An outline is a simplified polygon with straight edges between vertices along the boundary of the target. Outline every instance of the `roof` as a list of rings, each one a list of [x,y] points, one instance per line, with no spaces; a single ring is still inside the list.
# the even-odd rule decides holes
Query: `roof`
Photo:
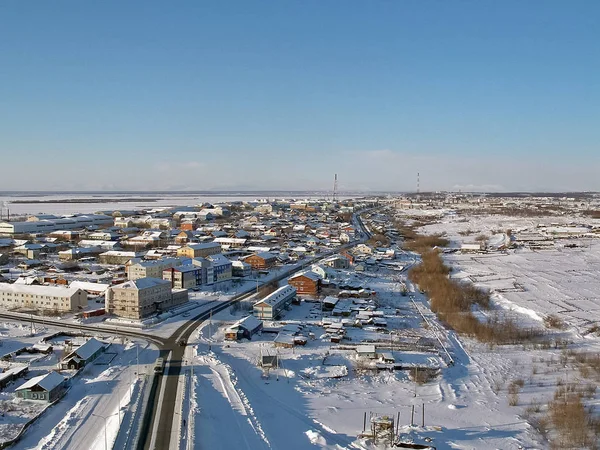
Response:
[[[80,289],[90,292],[103,292],[107,290],[110,286],[109,284],[98,283],[81,281],[74,281],[70,283],[69,287],[73,288]]]
[[[296,294],[297,290],[292,286],[287,285],[282,287],[281,287],[261,300],[257,301],[254,305],[265,303],[273,307],[277,306],[281,303],[288,300]]]
[[[219,243],[215,242],[209,242],[207,243],[199,243],[187,244],[185,248],[190,248],[194,250],[208,249],[210,248],[221,247]]]
[[[113,289],[134,289],[136,290],[149,288],[164,285],[171,285],[170,281],[157,278],[145,277],[134,280],[130,280],[124,283],[114,286],[113,285]]]
[[[54,389],[64,382],[65,378],[61,375],[56,372],[51,372],[31,379],[16,389],[16,391],[22,390],[29,389],[37,385],[46,391],[50,391]]]
[[[251,315],[248,316],[236,322],[231,328],[237,327],[247,329],[245,330],[251,331],[255,330],[261,326],[262,326],[262,321]]]
[[[42,286],[34,285],[12,284],[2,284],[0,287],[0,291],[4,292],[19,293],[50,296],[57,297],[71,297],[81,290],[77,288],[58,286]]]
[[[359,353],[374,353],[376,352],[376,348],[375,345],[359,345],[356,347],[356,351]]]
[[[305,271],[307,272],[302,272],[289,278],[290,280],[298,278],[302,276],[303,276],[310,279],[314,281],[320,281],[322,277],[317,274],[317,273],[310,271]]]
[[[83,360],[87,360],[88,359],[99,350],[104,347],[104,344],[94,338],[90,338],[87,342],[72,352],[69,356],[76,355]]]
[[[225,264],[231,264],[231,261],[221,254],[215,254],[217,255],[213,255],[206,257],[214,264],[222,265]]]

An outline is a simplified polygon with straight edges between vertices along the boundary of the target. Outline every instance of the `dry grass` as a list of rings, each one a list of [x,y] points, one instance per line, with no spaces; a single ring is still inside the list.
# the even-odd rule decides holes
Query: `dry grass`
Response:
[[[547,328],[550,328],[557,329],[561,330],[566,328],[566,326],[563,320],[559,317],[555,315],[551,314],[543,318],[544,324]]]
[[[548,404],[548,410],[549,420],[555,433],[554,437],[551,441],[552,448],[557,449],[565,449],[580,448],[597,449],[600,435],[600,422],[593,415],[590,409],[585,406],[582,400],[583,395],[575,389],[566,388],[562,390],[557,390],[554,400]]]
[[[449,278],[450,268],[444,264],[438,251],[429,249],[421,254],[422,263],[410,271],[409,278],[429,295],[432,311],[436,313],[440,319],[459,333],[475,337],[482,342],[493,344],[513,344],[533,341],[541,336],[541,331],[533,328],[522,328],[509,318],[501,320],[496,317],[491,318],[486,322],[479,321],[472,312],[473,306],[477,305],[485,309],[489,307],[489,293],[469,284],[459,283]]]

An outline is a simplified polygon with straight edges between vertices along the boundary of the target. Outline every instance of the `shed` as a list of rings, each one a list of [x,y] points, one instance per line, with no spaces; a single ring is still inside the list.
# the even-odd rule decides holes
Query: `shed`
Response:
[[[225,331],[225,336],[227,340],[238,340],[244,338],[251,339],[252,335],[253,335],[262,330],[263,326],[263,322],[255,317],[253,316],[248,316],[240,320],[235,323]]]

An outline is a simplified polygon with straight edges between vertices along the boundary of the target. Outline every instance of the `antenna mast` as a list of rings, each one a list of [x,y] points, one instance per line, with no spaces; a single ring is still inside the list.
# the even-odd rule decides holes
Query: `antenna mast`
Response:
[[[333,190],[332,201],[335,202],[337,201],[337,195],[338,185],[337,174],[335,174],[334,177],[334,185]]]

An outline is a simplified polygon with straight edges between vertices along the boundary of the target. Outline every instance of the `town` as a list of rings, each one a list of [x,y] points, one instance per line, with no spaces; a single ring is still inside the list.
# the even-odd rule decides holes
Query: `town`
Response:
[[[0,347],[0,445],[35,445],[42,440],[52,448],[76,448],[85,435],[87,448],[189,448],[200,433],[205,445],[233,447],[243,440],[253,448],[284,445],[288,434],[275,432],[266,414],[275,407],[294,433],[305,438],[296,448],[312,445],[422,445],[416,448],[444,448],[441,432],[453,422],[452,411],[462,407],[457,393],[437,399],[436,389],[449,390],[458,372],[488,354],[473,339],[509,348],[514,362],[520,359],[519,345],[539,349],[539,362],[557,360],[578,333],[587,336],[585,353],[571,353],[572,365],[588,366],[597,327],[593,298],[582,304],[566,298],[549,309],[539,287],[539,310],[523,303],[545,254],[564,259],[575,265],[583,252],[590,261],[600,233],[597,196],[511,197],[445,193],[395,197],[329,198],[260,200],[67,215],[25,215],[0,223],[0,317],[2,340]],[[472,311],[486,331],[467,331],[428,299],[436,293],[416,275],[430,262],[432,246],[455,269],[451,278],[480,289],[494,306]],[[478,395],[506,396],[511,406],[530,396],[529,407],[542,401],[541,394],[527,394],[527,383],[516,377],[508,387],[497,378],[505,365],[496,362],[490,366],[500,371],[484,376],[490,392],[476,385]],[[523,444],[540,442],[534,427],[524,433],[524,421],[511,430]],[[506,258],[519,258],[523,274],[507,274]],[[299,396],[313,405],[298,416],[288,406],[303,404]],[[221,423],[236,423],[236,432],[224,437]],[[494,421],[510,420],[511,411],[501,407]],[[592,290],[598,278],[590,273],[583,284]],[[515,325],[517,330],[508,337],[495,332]],[[561,383],[562,371],[552,372],[552,383]],[[560,282],[547,275],[545,280],[560,291]],[[65,419],[88,416],[67,428]],[[42,438],[48,428],[60,430]],[[448,402],[445,413],[438,406]]]

